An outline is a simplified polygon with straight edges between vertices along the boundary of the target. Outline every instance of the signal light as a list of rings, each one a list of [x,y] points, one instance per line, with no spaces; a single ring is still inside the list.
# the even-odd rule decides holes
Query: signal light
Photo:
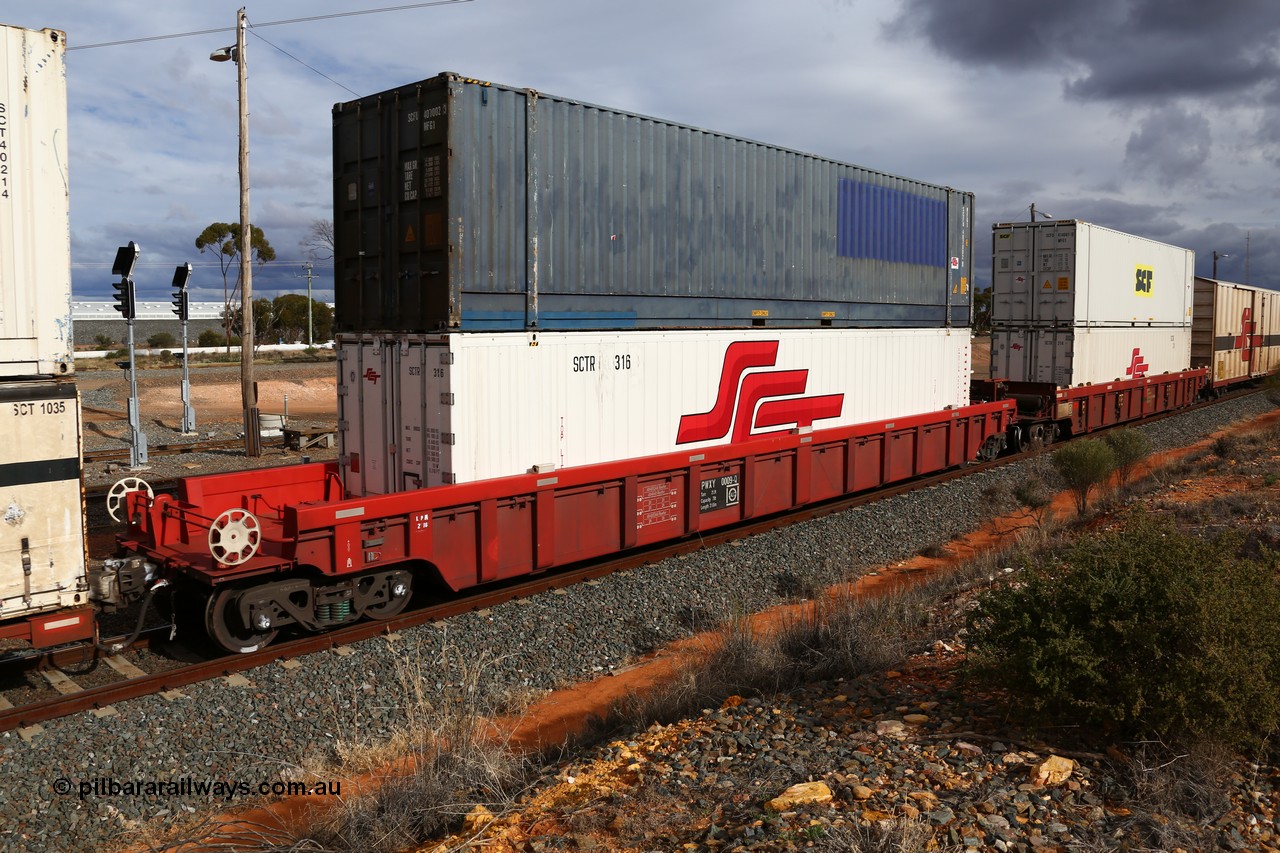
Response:
[[[115,307],[126,320],[132,320],[136,318],[136,298],[134,282],[128,278],[124,278],[120,281],[112,284],[115,295]]]
[[[174,311],[182,322],[187,322],[189,318],[189,296],[187,288],[192,269],[191,263],[187,263],[176,266],[172,284],[174,289],[173,298]]]

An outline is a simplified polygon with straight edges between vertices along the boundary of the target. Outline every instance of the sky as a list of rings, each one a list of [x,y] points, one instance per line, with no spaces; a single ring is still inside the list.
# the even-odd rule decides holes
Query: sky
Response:
[[[976,193],[976,284],[990,283],[989,224],[1028,219],[1030,206],[1057,219],[1080,219],[1195,250],[1198,274],[1209,275],[1216,250],[1219,279],[1280,287],[1280,3],[1267,0],[1076,0],[1052,5],[983,0],[462,0],[406,9],[348,0],[276,0],[247,5],[251,221],[262,228],[278,259],[254,271],[254,296],[307,293],[304,242],[314,221],[332,219],[331,106],[448,71],[671,120]],[[73,298],[109,300],[114,250],[133,239],[143,250],[135,275],[140,299],[166,299],[175,264],[193,263],[192,298],[220,301],[224,284],[213,255],[196,250],[194,239],[209,223],[239,221],[237,92],[235,64],[209,62],[209,53],[233,43],[238,2],[0,0],[0,23],[67,32]],[[332,300],[332,264],[315,263],[312,295]],[[176,38],[153,38],[207,30],[222,31]]]

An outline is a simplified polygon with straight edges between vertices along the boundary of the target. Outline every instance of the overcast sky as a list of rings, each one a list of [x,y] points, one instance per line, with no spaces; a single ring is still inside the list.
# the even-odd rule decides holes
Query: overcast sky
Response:
[[[1199,274],[1209,274],[1211,250],[1230,255],[1219,261],[1219,278],[1280,287],[1280,3],[1269,0],[1077,0],[1049,5],[990,0],[650,0],[482,0],[278,25],[271,22],[382,7],[353,0],[277,0],[248,5],[252,215],[279,255],[254,275],[256,296],[305,291],[300,244],[313,220],[331,218],[331,105],[450,71],[681,122],[974,192],[977,196],[977,278],[989,282],[989,223],[1027,219],[1029,204],[1058,218],[1077,218],[1195,249]],[[67,32],[73,268],[76,299],[108,299],[115,247],[136,240],[144,262],[135,275],[142,299],[166,298],[175,263],[193,262],[195,299],[221,300],[222,282],[213,258],[194,249],[194,237],[213,221],[238,221],[236,66],[207,60],[211,51],[233,43],[237,1],[72,0],[48,3],[0,0],[0,21],[32,28],[54,27]],[[94,48],[91,44],[216,29],[226,32]],[[316,297],[331,300],[332,268],[320,266]]]

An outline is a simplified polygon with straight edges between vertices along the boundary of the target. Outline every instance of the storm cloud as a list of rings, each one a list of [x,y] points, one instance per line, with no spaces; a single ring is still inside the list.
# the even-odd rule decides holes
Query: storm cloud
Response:
[[[1178,107],[1168,107],[1154,111],[1143,119],[1139,128],[1129,138],[1125,152],[1126,164],[1134,171],[1151,173],[1166,187],[1189,181],[1203,167],[1209,156],[1211,145],[1211,125],[1203,116]]]
[[[1058,70],[1068,97],[1144,103],[1154,99],[1240,95],[1256,88],[1273,89],[1280,67],[1277,45],[1280,34],[1280,5],[1268,0],[1228,0],[1211,4],[1196,0],[1075,0],[1071,3],[1016,5],[998,0],[907,0],[901,13],[889,25],[890,33],[922,35],[938,52],[958,62],[1013,70],[1030,68]]]

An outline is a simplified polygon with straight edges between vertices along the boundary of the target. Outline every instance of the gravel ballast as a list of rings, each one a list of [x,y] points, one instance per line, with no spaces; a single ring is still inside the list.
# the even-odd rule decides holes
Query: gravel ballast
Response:
[[[616,669],[643,652],[738,613],[752,612],[866,570],[902,559],[975,528],[994,513],[1008,509],[1011,488],[1033,472],[1048,472],[1045,456],[642,568],[593,583],[547,594],[356,645],[348,653],[314,654],[289,667],[277,664],[249,671],[239,686],[222,679],[184,688],[178,698],[150,697],[120,705],[116,715],[102,718],[86,713],[48,723],[28,742],[16,732],[0,734],[0,758],[7,782],[0,788],[0,849],[22,851],[98,849],[140,823],[155,832],[196,812],[225,809],[250,799],[195,793],[191,786],[221,781],[250,787],[299,775],[299,767],[315,757],[330,755],[338,739],[380,742],[404,721],[403,673],[419,670],[430,689],[459,679],[459,662],[484,665],[483,683],[496,693],[542,691]],[[1183,446],[1233,422],[1273,410],[1264,395],[1253,395],[1142,427],[1156,450]],[[111,782],[179,785],[192,780],[174,795],[112,794]]]

